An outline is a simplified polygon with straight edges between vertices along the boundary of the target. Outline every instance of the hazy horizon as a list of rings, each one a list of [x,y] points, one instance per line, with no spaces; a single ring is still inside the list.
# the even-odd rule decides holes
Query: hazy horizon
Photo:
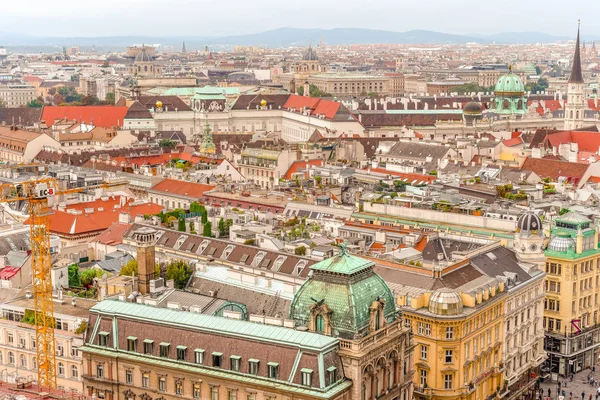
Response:
[[[501,3],[484,3],[479,0],[458,0],[452,3],[445,0],[428,0],[408,3],[387,0],[364,7],[364,1],[346,0],[342,5],[336,0],[306,0],[301,3],[283,3],[273,0],[254,2],[230,0],[224,8],[220,3],[203,0],[172,0],[168,2],[153,0],[105,0],[101,2],[90,2],[78,0],[55,0],[50,8],[44,0],[27,0],[22,2],[8,2],[3,5],[3,24],[0,32],[48,37],[150,36],[165,37],[213,37],[257,33],[285,27],[313,29],[356,28],[395,31],[424,30],[463,35],[489,35],[508,32],[539,32],[557,36],[575,36],[578,19],[582,17],[582,36],[600,35],[600,19],[584,17],[599,7],[591,0],[578,1],[577,7],[565,7],[565,3],[554,0],[531,0],[527,2],[508,0]]]

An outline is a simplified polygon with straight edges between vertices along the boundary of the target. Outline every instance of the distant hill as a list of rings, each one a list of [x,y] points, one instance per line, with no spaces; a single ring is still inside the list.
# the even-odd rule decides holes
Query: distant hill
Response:
[[[574,37],[555,36],[539,32],[511,32],[488,35],[461,35],[444,33],[425,30],[414,30],[402,32],[355,28],[319,29],[281,28],[258,33],[218,37],[186,37],[182,36],[166,37],[137,36],[75,37],[40,37],[3,32],[0,32],[0,46],[12,48],[31,46],[49,48],[61,46],[74,46],[106,48],[123,48],[132,44],[153,44],[170,45],[178,49],[184,40],[189,50],[200,49],[206,46],[260,45],[271,47],[306,46],[311,42],[316,45],[322,36],[325,43],[333,45],[386,43],[395,44],[462,44],[474,42],[485,44],[495,42],[499,44],[524,43],[548,43],[565,40],[573,40]],[[600,35],[582,37],[583,41],[600,40]]]

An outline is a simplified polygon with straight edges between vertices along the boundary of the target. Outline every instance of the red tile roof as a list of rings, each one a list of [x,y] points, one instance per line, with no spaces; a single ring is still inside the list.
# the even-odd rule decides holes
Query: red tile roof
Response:
[[[596,103],[594,99],[588,99],[588,108],[595,111],[600,111],[600,102],[598,102],[598,106],[596,106]]]
[[[285,179],[292,179],[292,175],[298,172],[303,169],[305,170],[304,175],[305,179],[309,177],[309,169],[313,166],[322,166],[325,164],[323,160],[319,159],[314,159],[310,160],[299,160],[292,163],[292,164],[284,176]]]
[[[540,159],[527,157],[521,166],[521,170],[527,170],[532,171],[542,178],[549,177],[555,180],[560,177],[566,177],[573,181],[578,182],[588,169],[589,164],[581,163],[577,163],[548,159]]]
[[[9,280],[19,272],[20,268],[8,266],[7,266],[0,270],[0,280]]]
[[[167,178],[153,186],[150,190],[155,191],[163,192],[168,195],[171,194],[193,198],[199,198],[203,196],[205,192],[208,192],[217,186],[196,183],[172,179]]]
[[[114,223],[94,240],[97,242],[108,245],[114,245],[121,244],[123,237],[125,233],[133,224],[126,224],[118,222]]]
[[[284,105],[285,110],[294,108],[299,111],[307,107],[311,109],[311,115],[317,115],[324,114],[326,119],[333,119],[339,109],[341,104],[335,101],[327,100],[305,96],[291,95]]]
[[[560,144],[577,143],[579,151],[586,151],[596,153],[600,148],[600,133],[596,132],[574,131],[564,131],[556,133],[550,134],[544,139],[553,147],[558,148]]]
[[[65,118],[69,120],[75,120],[80,123],[93,124],[94,126],[107,128],[118,127],[122,126],[128,107],[112,106],[44,106],[41,119],[45,121],[48,126],[54,125],[55,121]]]
[[[122,200],[120,195],[103,200],[99,199],[91,202],[84,202],[68,206],[64,210],[55,210],[50,216],[50,220],[49,227],[51,232],[61,235],[71,235],[96,234],[105,230],[118,221],[120,213],[124,212],[133,218],[140,215],[149,214],[158,214],[164,207],[151,203],[136,204],[133,199]],[[80,211],[76,213],[68,210],[73,210]],[[91,212],[86,212],[86,210],[94,210]],[[29,220],[24,222],[28,224]]]
[[[511,147],[519,145],[523,143],[523,140],[519,137],[514,138],[505,140],[502,141],[503,145],[507,147]]]

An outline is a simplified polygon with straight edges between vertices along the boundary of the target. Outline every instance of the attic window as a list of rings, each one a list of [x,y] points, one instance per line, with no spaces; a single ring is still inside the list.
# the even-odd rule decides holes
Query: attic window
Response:
[[[271,260],[267,259],[263,260],[260,266],[262,268],[267,268],[270,264]]]
[[[240,257],[240,262],[244,263],[245,262],[246,262],[249,257],[249,255],[247,254],[243,254],[241,258]]]
[[[213,256],[217,249],[215,247],[211,247],[211,249],[210,247],[207,254]]]

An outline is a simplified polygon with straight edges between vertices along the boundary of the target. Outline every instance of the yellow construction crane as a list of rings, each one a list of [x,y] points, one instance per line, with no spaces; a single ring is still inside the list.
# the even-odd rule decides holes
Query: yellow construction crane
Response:
[[[52,293],[49,216],[51,212],[48,205],[48,198],[53,196],[80,192],[90,189],[105,188],[122,185],[126,182],[118,182],[61,190],[59,186],[59,180],[55,178],[43,178],[17,183],[8,183],[0,184],[0,202],[11,203],[17,201],[25,201],[29,202],[30,217],[31,261],[36,338],[36,353],[38,372],[38,385],[39,389],[50,388],[56,388],[56,369],[54,329],[55,323]]]

